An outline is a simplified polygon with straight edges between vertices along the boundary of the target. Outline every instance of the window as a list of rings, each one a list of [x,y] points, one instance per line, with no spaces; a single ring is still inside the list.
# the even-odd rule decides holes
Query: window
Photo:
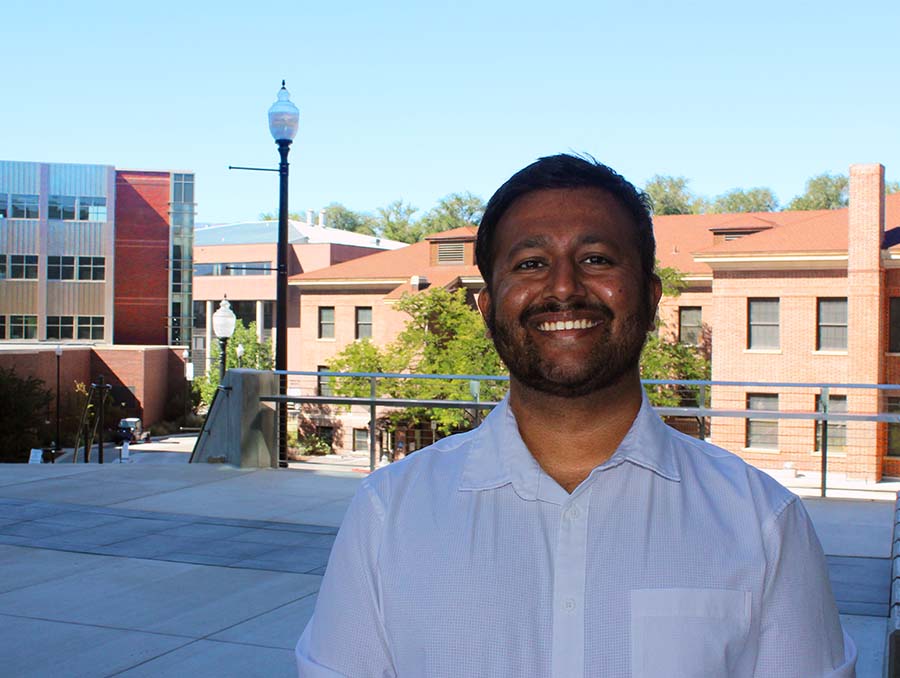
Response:
[[[334,319],[334,307],[319,307],[318,312],[318,338],[334,338],[335,334]]]
[[[888,442],[887,455],[893,457],[900,457],[900,423],[891,423],[887,424]],[[900,414],[900,397],[896,396],[889,396],[886,400],[886,408],[888,413],[893,414]]]
[[[9,214],[9,195],[6,193],[0,193],[0,217],[4,218],[8,218]]]
[[[36,280],[38,276],[38,259],[37,255],[9,255],[9,279],[21,279]]]
[[[39,216],[39,201],[37,195],[31,195],[13,194],[11,197],[11,207],[10,214],[11,218],[18,218],[37,219]]]
[[[99,257],[93,256],[78,256],[78,280],[88,280],[101,281],[105,279],[105,258],[101,256]]]
[[[748,349],[778,349],[780,345],[780,331],[779,327],[780,299],[758,298],[756,299],[748,299]]]
[[[194,276],[238,276],[261,275],[270,275],[275,271],[269,261],[257,261],[255,262],[230,262],[202,263],[194,264]]]
[[[174,173],[173,190],[173,202],[180,203],[194,203],[194,174],[182,174]]]
[[[356,307],[355,311],[356,313],[356,339],[368,338],[372,338],[372,307]]]
[[[37,315],[9,315],[9,339],[35,339],[37,335]]]
[[[7,339],[6,324],[6,316],[0,316],[0,339]]]
[[[73,280],[75,277],[75,261],[74,256],[48,256],[47,271],[47,276],[48,280]]]
[[[699,345],[702,336],[701,307],[679,307],[679,342],[690,345]]]
[[[316,435],[327,443],[330,451],[333,446],[334,434],[334,428],[330,426],[316,426]]]
[[[104,320],[103,316],[78,316],[77,335],[77,339],[102,340],[104,336]]]
[[[845,421],[827,421],[828,445],[828,450],[842,450],[846,449],[847,427]],[[847,395],[830,395],[828,399],[828,413],[847,413]],[[816,420],[815,425],[815,451],[822,451],[822,421]],[[821,410],[821,397],[816,394],[815,403],[816,412]]]
[[[58,196],[50,195],[48,201],[48,218],[58,220],[74,220],[76,211],[76,199],[72,196]]]
[[[822,351],[835,350],[843,351],[847,349],[848,341],[848,325],[847,298],[819,298],[818,302],[817,317],[817,349]]]
[[[891,297],[889,311],[889,351],[893,353],[900,353],[900,297]]]
[[[317,376],[317,395],[330,397],[333,396],[333,391],[331,383],[331,377],[325,376]],[[326,372],[330,370],[327,365],[320,365],[316,367],[318,372]]]
[[[71,316],[47,316],[46,339],[74,339],[74,318]]]
[[[369,435],[368,429],[354,428],[353,431],[353,451],[368,451]]]
[[[106,198],[100,197],[80,197],[78,200],[78,220],[85,221],[107,221],[107,213]]]
[[[0,280],[8,278],[7,259],[7,255],[3,254],[0,254]]]
[[[464,243],[440,242],[437,246],[437,264],[460,264],[465,262],[464,250]]]
[[[757,419],[747,418],[746,423],[746,447],[773,450],[777,449],[778,443],[778,419]],[[746,397],[747,410],[778,411],[778,394],[752,394],[748,393]]]

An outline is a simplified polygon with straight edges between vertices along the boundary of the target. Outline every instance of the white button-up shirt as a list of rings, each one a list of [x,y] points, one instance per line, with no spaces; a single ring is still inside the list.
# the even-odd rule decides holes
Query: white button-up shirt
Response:
[[[659,419],[646,400],[615,455],[596,468],[570,495],[542,470],[523,443],[506,399],[474,431],[450,437],[370,476],[360,486],[337,537],[312,617],[296,647],[299,676],[310,678],[362,677],[447,678],[458,676],[575,678],[582,677],[853,677],[856,649],[841,629],[820,544],[801,502],[776,482],[728,452],[674,431]]]

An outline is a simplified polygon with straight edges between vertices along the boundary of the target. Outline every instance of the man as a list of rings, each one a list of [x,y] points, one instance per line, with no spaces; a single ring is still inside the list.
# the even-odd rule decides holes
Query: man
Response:
[[[476,254],[486,286],[477,302],[499,353],[510,371],[510,393],[476,430],[444,440],[365,479],[352,503],[334,546],[313,616],[297,645],[298,672],[305,677],[624,677],[768,677],[854,676],[855,648],[840,628],[821,548],[799,499],[730,453],[673,431],[652,412],[639,381],[639,358],[646,334],[652,327],[662,288],[656,274],[651,219],[644,197],[614,171],[590,160],[562,155],[544,158],[517,173],[492,196],[479,229]]]

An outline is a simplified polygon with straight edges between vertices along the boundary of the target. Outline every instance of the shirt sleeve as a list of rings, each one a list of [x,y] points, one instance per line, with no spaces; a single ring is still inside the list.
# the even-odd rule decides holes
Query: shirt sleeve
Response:
[[[382,614],[380,578],[378,567],[378,556],[384,519],[383,506],[371,489],[368,482],[364,480],[352,501],[335,541],[318,595],[315,610],[296,646],[295,654],[300,678],[392,678],[395,674]]]
[[[809,517],[800,500],[794,497],[774,519],[766,534],[767,570],[761,604],[760,641],[755,676],[855,678],[856,650],[851,639],[843,632],[831,588],[824,554]]]

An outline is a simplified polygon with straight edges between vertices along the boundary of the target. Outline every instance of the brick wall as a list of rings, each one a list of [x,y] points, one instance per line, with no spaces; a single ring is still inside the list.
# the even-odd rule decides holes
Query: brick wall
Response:
[[[168,311],[169,219],[170,181],[168,172],[136,171],[117,171],[116,173],[114,342],[118,344],[149,344],[164,345],[168,343],[167,321]]]

